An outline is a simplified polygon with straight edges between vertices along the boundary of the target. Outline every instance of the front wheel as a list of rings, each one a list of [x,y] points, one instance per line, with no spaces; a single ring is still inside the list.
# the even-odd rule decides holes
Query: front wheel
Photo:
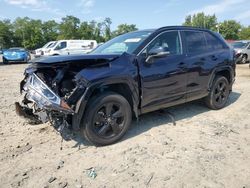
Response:
[[[3,64],[6,64],[4,65],[8,64],[8,60],[6,60],[3,56]]]
[[[88,104],[86,110],[84,117],[82,129],[81,131],[86,139],[94,144],[98,146],[102,146],[112,144],[118,141],[125,134],[129,127],[131,123],[132,116],[131,107],[127,100],[122,96],[116,93],[109,92],[93,98],[92,98]]]
[[[209,94],[205,99],[206,105],[210,108],[216,110],[223,108],[226,104],[230,93],[230,88],[228,80],[223,76],[219,76],[215,77],[211,90]]]
[[[243,55],[241,62],[242,64],[246,64],[247,62],[247,55]]]

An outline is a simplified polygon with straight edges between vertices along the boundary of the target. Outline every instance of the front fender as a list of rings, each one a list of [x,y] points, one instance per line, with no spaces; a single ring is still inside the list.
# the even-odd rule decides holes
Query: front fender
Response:
[[[76,80],[82,80],[86,88],[85,92],[77,102],[76,104],[75,111],[72,122],[72,126],[74,130],[79,130],[81,121],[83,116],[85,112],[86,106],[91,97],[93,93],[96,89],[115,84],[126,84],[130,90],[132,95],[133,103],[133,109],[136,115],[138,114],[137,109],[138,111],[139,99],[139,82],[137,65],[135,56],[127,54],[124,54],[112,62],[110,62],[101,66],[86,68],[79,72],[76,76]]]

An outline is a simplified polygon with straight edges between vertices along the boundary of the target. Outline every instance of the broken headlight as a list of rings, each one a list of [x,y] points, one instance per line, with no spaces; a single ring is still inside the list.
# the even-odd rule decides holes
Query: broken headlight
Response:
[[[36,103],[39,109],[40,108],[46,108],[56,110],[61,110],[65,111],[72,112],[72,110],[67,104],[64,100],[63,100],[48,87],[37,75],[33,73],[33,74],[29,76],[26,83],[23,88],[27,93],[26,95],[27,99],[28,99]]]

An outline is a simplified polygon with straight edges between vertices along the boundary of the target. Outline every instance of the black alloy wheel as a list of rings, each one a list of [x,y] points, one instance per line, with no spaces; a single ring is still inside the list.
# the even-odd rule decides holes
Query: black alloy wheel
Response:
[[[219,82],[218,83],[216,89],[215,87],[214,96],[214,100],[217,105],[221,105],[227,98],[227,93],[228,95],[226,83],[223,81]]]
[[[124,120],[125,116],[124,111],[125,111],[123,106],[121,104],[112,102],[108,102],[108,103],[103,104],[100,108],[96,113],[94,117],[94,121],[93,131],[98,135],[103,138],[108,139],[116,136],[120,134],[121,131],[124,127]]]
[[[217,110],[222,108],[225,107],[226,104],[230,93],[230,89],[228,80],[225,77],[221,76],[217,76],[214,81],[213,84],[213,85],[209,94],[206,98],[205,101],[208,107],[212,109]]]
[[[88,104],[85,115],[83,119],[82,133],[86,139],[96,145],[100,146],[112,144],[121,139],[128,129],[130,125],[132,117],[131,107],[127,100],[122,96],[116,93],[110,92],[103,94],[93,98]]]

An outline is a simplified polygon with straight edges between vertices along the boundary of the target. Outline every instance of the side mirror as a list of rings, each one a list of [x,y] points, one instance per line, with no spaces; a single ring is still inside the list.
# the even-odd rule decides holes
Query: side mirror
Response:
[[[166,56],[170,54],[170,51],[169,53],[168,48],[158,47],[159,48],[155,48],[151,49],[148,53],[148,56],[146,60],[146,63],[152,64],[153,63],[153,59],[157,58],[161,58]]]

